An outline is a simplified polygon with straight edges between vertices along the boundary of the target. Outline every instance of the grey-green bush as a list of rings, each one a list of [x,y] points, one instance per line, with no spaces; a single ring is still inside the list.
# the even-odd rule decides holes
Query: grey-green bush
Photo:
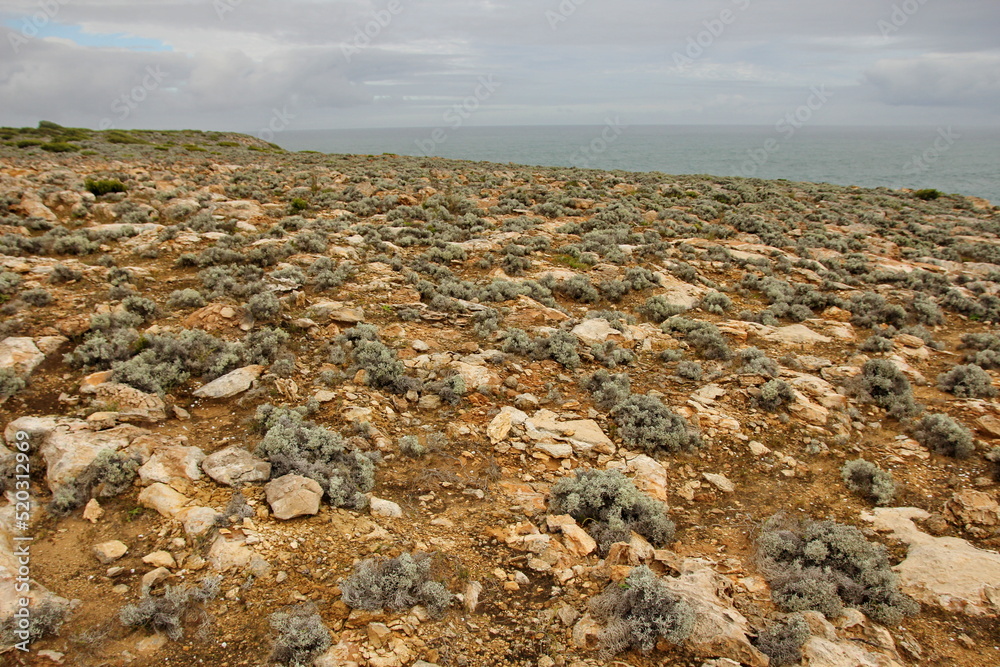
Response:
[[[916,424],[911,435],[921,444],[936,453],[957,458],[966,458],[976,450],[971,432],[961,424],[945,414],[937,413],[930,413],[924,415]]]
[[[732,307],[733,303],[731,299],[726,295],[717,291],[713,291],[706,294],[699,302],[699,306],[707,312],[719,315],[723,315]]]
[[[201,308],[207,303],[201,293],[194,289],[188,288],[180,290],[175,290],[168,295],[167,306],[173,309],[186,308]]]
[[[777,379],[772,379],[761,386],[759,393],[754,399],[754,404],[758,407],[770,412],[774,412],[791,403],[794,399],[794,391],[790,385],[783,380]]]
[[[271,614],[268,618],[271,628],[277,632],[269,660],[290,667],[308,667],[312,665],[315,658],[332,644],[332,637],[313,603],[304,603],[283,608]]]
[[[166,586],[163,596],[151,596],[147,591],[138,603],[127,604],[120,611],[119,618],[123,625],[130,627],[143,627],[166,634],[170,639],[176,641],[182,638],[184,633],[183,621],[187,615],[198,612],[205,624],[209,621],[202,604],[217,597],[221,577],[211,576],[206,578],[198,585]]]
[[[331,505],[364,510],[368,505],[366,493],[374,487],[376,457],[347,444],[340,435],[305,419],[299,411],[266,404],[256,409],[255,420],[258,428],[265,434],[254,453],[272,463],[272,478],[294,473],[315,480],[323,489],[325,498]]]
[[[914,401],[911,385],[906,377],[893,362],[887,359],[872,359],[865,363],[860,374],[850,387],[858,398],[866,402],[872,403],[886,410],[889,415],[898,419],[915,414],[920,409]]]
[[[451,604],[452,596],[442,583],[431,579],[432,558],[427,554],[418,552],[413,554],[405,553],[393,559],[364,559],[356,565],[353,573],[340,584],[343,602],[350,607],[370,611],[385,609],[396,611],[404,611],[417,604],[423,604],[433,618],[440,617]]]
[[[877,505],[883,506],[891,503],[895,495],[895,483],[891,474],[882,470],[875,464],[863,459],[858,459],[846,462],[841,469],[841,477],[849,490],[858,494]]]
[[[549,514],[569,514],[593,536],[604,554],[614,542],[628,542],[632,530],[644,536],[654,545],[663,546],[673,538],[675,527],[673,522],[667,517],[665,505],[638,490],[634,483],[618,470],[585,470],[577,470],[575,477],[563,477],[552,487],[549,502]]]
[[[52,600],[46,600],[29,608],[27,644],[31,644],[46,637],[58,635],[59,631],[69,614],[67,607]],[[0,645],[7,647],[12,647],[16,644],[25,641],[23,635],[15,634],[15,631],[21,631],[25,628],[19,627],[18,619],[11,613],[0,625]]]
[[[738,351],[737,357],[741,364],[738,370],[739,373],[748,374],[761,375],[774,378],[779,374],[780,370],[777,364],[774,360],[767,356],[765,352],[755,347],[749,347]]]
[[[770,658],[769,667],[781,667],[798,664],[802,658],[801,648],[811,636],[810,626],[803,616],[799,613],[789,615],[780,621],[765,628],[758,636],[756,643],[757,648]]]
[[[0,400],[8,398],[24,388],[26,385],[25,380],[12,370],[7,368],[0,369]]]
[[[53,298],[49,292],[42,288],[36,288],[22,291],[18,296],[21,300],[30,305],[37,307],[42,307],[51,303]]]
[[[694,381],[699,381],[703,375],[703,369],[700,363],[692,361],[682,361],[677,364],[676,372],[677,376],[683,379]]]
[[[831,521],[793,520],[779,513],[764,522],[757,544],[760,566],[770,584],[774,603],[786,612],[816,610],[830,617],[838,615],[844,606],[858,608],[878,623],[897,624],[906,616],[917,612],[918,606],[914,601],[900,592],[898,577],[891,569],[885,548],[880,544],[869,542],[858,529]]]
[[[595,403],[600,410],[609,411],[627,399],[631,395],[630,388],[630,380],[627,373],[615,374],[613,375],[602,369],[597,371],[583,383],[584,388],[592,394]]]
[[[610,657],[633,648],[649,654],[661,638],[672,644],[679,644],[689,637],[693,629],[696,618],[694,610],[690,604],[675,594],[646,566],[642,565],[632,569],[623,584],[612,583],[599,595],[592,599],[589,606],[593,617],[604,626],[598,635],[605,656]]]
[[[682,450],[691,450],[699,444],[699,438],[690,428],[685,419],[668,408],[657,398],[644,395],[632,395],[620,403],[612,410],[611,415],[618,427],[618,433],[627,446],[640,448],[648,453],[675,453]]]
[[[256,320],[271,320],[281,312],[281,304],[276,295],[272,292],[268,291],[255,294],[250,298],[247,304],[247,308]]]
[[[991,397],[996,395],[997,391],[992,385],[991,376],[977,364],[968,364],[955,366],[947,372],[939,375],[937,379],[938,387],[943,391],[951,393],[960,398],[968,398]]]

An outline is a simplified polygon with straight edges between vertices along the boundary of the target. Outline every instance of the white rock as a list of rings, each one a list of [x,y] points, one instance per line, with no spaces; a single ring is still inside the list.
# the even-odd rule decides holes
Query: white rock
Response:
[[[154,509],[164,517],[172,518],[180,512],[189,502],[189,498],[163,483],[156,482],[147,487],[139,494],[138,499],[140,505]]]
[[[1000,556],[997,552],[978,549],[966,540],[952,537],[935,537],[920,531],[913,520],[929,518],[929,513],[918,508],[904,507],[899,508],[876,508],[870,513],[862,513],[862,518],[872,523],[875,530],[888,531],[908,545],[907,557],[894,568],[900,577],[901,590],[920,602],[936,606],[948,611],[976,616],[1000,614]]]
[[[124,556],[128,551],[128,547],[122,541],[114,540],[95,545],[92,550],[96,558],[103,564],[108,564]]]
[[[229,486],[257,482],[267,481],[271,474],[271,464],[255,457],[242,447],[231,446],[208,455],[202,462],[202,468],[208,476],[217,482]]]
[[[44,361],[45,356],[36,345],[33,339],[29,337],[9,337],[0,341],[0,369],[10,370],[21,377],[27,377],[40,364]]]
[[[168,446],[156,450],[147,462],[140,467],[138,471],[140,479],[145,486],[157,482],[168,484],[177,479],[192,481],[199,480],[203,474],[200,465],[205,458],[204,452],[199,447]]]
[[[300,475],[288,474],[271,481],[265,487],[267,501],[275,517],[279,519],[286,520],[307,515],[314,515],[318,513],[323,493],[322,487],[315,481]]]
[[[198,397],[218,399],[232,397],[249,389],[265,368],[261,365],[250,365],[232,371],[210,382],[194,391],[193,395]]]
[[[399,518],[403,517],[403,512],[401,507],[395,502],[375,497],[370,498],[370,511],[372,515],[390,518]]]
[[[704,473],[703,475],[704,479],[721,491],[725,493],[732,493],[736,490],[734,484],[726,477],[724,475],[712,473]]]

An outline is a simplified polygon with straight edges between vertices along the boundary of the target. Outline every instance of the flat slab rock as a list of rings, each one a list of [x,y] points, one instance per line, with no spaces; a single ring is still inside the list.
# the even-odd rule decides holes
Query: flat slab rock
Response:
[[[241,484],[267,481],[271,474],[271,464],[255,457],[246,450],[237,446],[231,446],[208,455],[202,462],[202,468],[208,476],[218,483],[229,486]]]
[[[45,355],[37,346],[33,338],[27,337],[9,337],[0,341],[0,369],[7,369],[12,371],[20,377],[26,377],[45,359]]]
[[[264,365],[250,365],[232,371],[204,385],[193,392],[195,397],[217,399],[228,398],[248,390],[264,370]]]
[[[919,530],[913,521],[930,518],[930,513],[917,508],[903,507],[899,508],[876,508],[870,513],[862,513],[862,519],[871,522],[876,530],[888,532],[908,545],[907,558],[894,568],[899,575],[902,591],[922,603],[933,605],[948,611],[977,616],[995,616],[1000,614],[1000,553],[976,548],[966,540],[952,537],[935,537]]]

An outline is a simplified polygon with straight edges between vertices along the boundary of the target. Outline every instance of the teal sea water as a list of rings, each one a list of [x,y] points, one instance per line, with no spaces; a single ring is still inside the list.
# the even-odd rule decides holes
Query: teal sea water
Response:
[[[312,150],[330,153],[371,154],[389,153],[547,166],[576,166],[610,170],[657,171],[669,174],[704,174],[820,182],[868,187],[927,188],[982,197],[1000,206],[1000,128],[928,127],[924,128],[724,126],[627,126],[610,120],[605,126],[541,126],[413,128],[288,131],[278,133],[272,141],[289,150]]]

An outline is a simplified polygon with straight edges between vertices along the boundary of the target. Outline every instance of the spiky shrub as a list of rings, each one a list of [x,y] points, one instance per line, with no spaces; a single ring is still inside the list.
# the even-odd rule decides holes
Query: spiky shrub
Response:
[[[369,504],[365,494],[374,487],[375,461],[373,457],[347,444],[340,435],[305,419],[298,411],[266,404],[257,409],[255,419],[257,426],[265,435],[255,450],[256,455],[271,462],[273,478],[293,473],[313,479],[323,488],[325,499],[333,506],[363,509]]]
[[[628,365],[634,363],[636,358],[635,354],[629,350],[619,347],[615,341],[606,341],[603,343],[596,343],[591,346],[590,351],[596,361],[603,364],[609,369],[613,369],[621,365]]]
[[[669,303],[663,295],[658,295],[647,298],[645,302],[638,308],[639,313],[651,321],[661,323],[670,318],[685,312],[688,309],[680,305]]]
[[[858,494],[877,505],[883,506],[891,503],[895,495],[895,483],[891,474],[882,470],[875,464],[863,459],[859,459],[846,462],[841,469],[841,477],[849,490]]]
[[[395,388],[403,376],[405,368],[402,362],[398,360],[395,351],[376,340],[361,340],[356,343],[351,351],[350,358],[355,369],[363,369],[366,373],[366,381],[369,386],[380,388]]]
[[[713,291],[706,294],[699,303],[700,307],[707,312],[719,315],[723,315],[732,307],[733,303],[731,299],[726,295],[717,291]]]
[[[720,330],[713,323],[695,320],[680,316],[675,316],[662,323],[660,328],[667,334],[680,334],[703,358],[711,360],[727,360],[731,358],[732,353]]]
[[[921,444],[936,453],[957,458],[966,458],[975,451],[975,447],[972,435],[968,429],[948,415],[939,413],[930,413],[923,416],[916,424],[911,435]]]
[[[24,291],[18,295],[21,300],[30,305],[37,307],[42,307],[51,303],[53,298],[49,292],[42,288],[37,288]]]
[[[400,453],[411,458],[419,458],[427,453],[427,447],[421,443],[418,437],[413,435],[408,435],[400,438],[398,442],[398,448]]]
[[[49,276],[49,281],[54,284],[66,283],[80,280],[83,276],[82,272],[73,269],[63,264],[56,264]]]
[[[900,592],[897,575],[891,570],[885,548],[880,544],[869,542],[858,529],[831,521],[796,521],[779,514],[764,522],[757,546],[760,565],[771,586],[772,599],[777,606],[787,612],[814,610],[831,617],[837,616],[844,606],[858,608],[880,624],[898,624],[905,616],[915,613],[918,607],[914,601]]]
[[[252,314],[255,319],[262,320],[271,320],[281,312],[281,304],[276,295],[272,292],[268,291],[255,294],[250,298],[247,304],[247,310]]]
[[[9,368],[0,369],[0,400],[4,400],[15,394],[26,386],[25,381],[16,373]]]
[[[668,408],[658,399],[651,396],[641,395],[632,395],[620,403],[612,410],[611,414],[618,428],[618,433],[626,444],[631,447],[637,447],[649,453],[675,453],[682,450],[691,450],[699,444],[699,438],[690,428],[685,419]]]
[[[211,621],[203,607],[204,603],[217,597],[221,577],[211,576],[205,578],[200,585],[166,586],[163,596],[153,596],[146,592],[138,603],[131,603],[122,608],[119,614],[119,619],[126,627],[143,627],[166,634],[170,639],[176,641],[182,638],[184,633],[184,620],[192,616],[200,617],[203,628]]]
[[[789,615],[780,621],[765,628],[758,636],[756,643],[757,648],[763,653],[769,657],[771,667],[781,667],[798,664],[802,658],[801,647],[807,642],[811,635],[810,626],[803,616],[799,613]]]
[[[52,600],[45,600],[39,604],[30,607],[30,611],[27,642],[31,644],[46,637],[58,635],[59,631],[64,623],[69,613],[67,607]],[[0,645],[11,647],[20,642],[24,641],[23,637],[14,632],[24,630],[18,625],[18,621],[12,613],[0,625]]]
[[[592,599],[589,606],[594,618],[605,626],[598,635],[605,656],[610,657],[633,648],[649,654],[661,638],[672,644],[680,644],[691,635],[696,618],[694,610],[689,603],[675,594],[645,565],[633,568],[622,584],[611,584],[599,595]]]
[[[759,393],[754,399],[754,404],[758,407],[770,412],[774,412],[791,403],[795,397],[794,391],[790,385],[783,380],[777,379],[772,379],[761,386]]]
[[[774,378],[779,374],[780,370],[776,362],[767,356],[765,352],[755,347],[751,347],[740,350],[737,354],[737,357],[741,364],[738,372],[746,374],[762,375]]]
[[[673,538],[675,527],[673,522],[666,516],[666,505],[642,493],[620,470],[579,470],[574,477],[564,477],[552,487],[549,502],[549,513],[554,514],[568,514],[588,530],[598,543],[603,554],[614,542],[629,542],[631,531],[639,533],[655,545],[663,546]]]
[[[551,359],[569,369],[579,368],[581,361],[577,349],[577,338],[566,331],[557,331],[548,336],[536,339],[534,346],[533,356],[538,359]]]
[[[423,604],[432,617],[440,617],[451,604],[452,596],[442,583],[431,579],[432,558],[428,554],[417,552],[411,555],[406,553],[391,559],[364,559],[356,565],[353,573],[340,584],[343,602],[353,608],[371,611],[386,609],[394,611],[404,611],[417,604]]]
[[[627,373],[611,374],[602,369],[597,371],[582,384],[586,390],[590,391],[598,408],[607,411],[612,410],[630,396],[630,380]]]
[[[268,616],[269,625],[278,633],[268,660],[292,667],[308,667],[318,655],[327,649],[332,643],[331,633],[324,623],[315,606],[309,602],[282,608]]]
[[[173,309],[186,308],[200,308],[204,306],[206,302],[201,293],[194,289],[188,288],[180,290],[175,290],[168,295],[167,306]]]
[[[937,381],[940,389],[961,398],[991,397],[996,395],[997,391],[992,385],[992,381],[989,374],[979,366],[975,364],[969,364],[955,366],[949,371],[938,376]]]
[[[886,410],[889,415],[898,419],[918,412],[920,408],[915,403],[910,383],[906,377],[893,362],[887,359],[872,359],[865,363],[860,374],[852,384],[851,388],[856,396],[866,402],[872,403]]]
[[[699,362],[689,361],[680,361],[677,366],[676,373],[680,378],[693,381],[699,381],[703,375],[703,370],[702,366]]]

